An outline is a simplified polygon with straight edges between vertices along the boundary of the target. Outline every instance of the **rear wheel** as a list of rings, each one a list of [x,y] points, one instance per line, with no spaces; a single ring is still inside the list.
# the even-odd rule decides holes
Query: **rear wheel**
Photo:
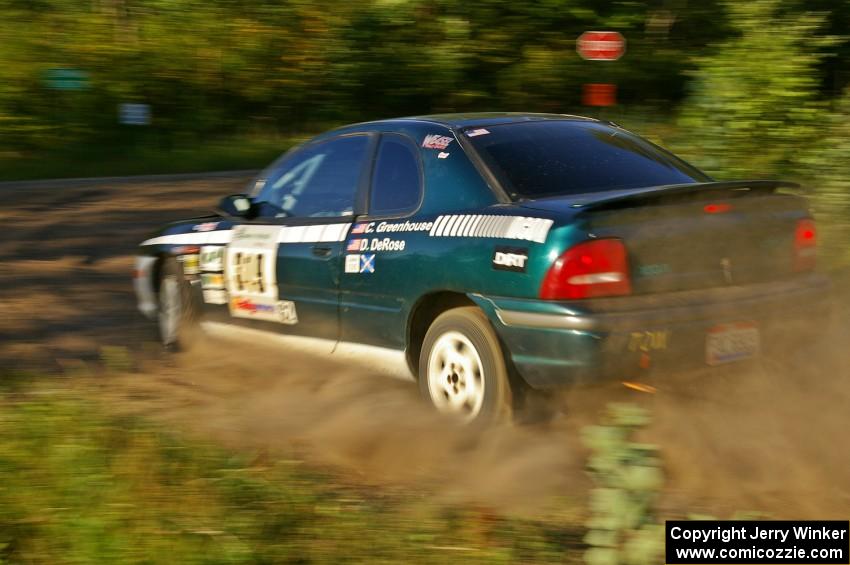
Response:
[[[419,369],[419,383],[421,392],[439,411],[456,417],[464,423],[489,423],[510,416],[511,396],[507,370],[499,341],[487,318],[479,309],[472,307],[451,309],[437,317],[426,334],[420,356]]]
[[[158,320],[160,337],[161,341],[166,348],[174,350],[189,347],[197,329],[198,310],[192,300],[191,289],[183,274],[180,264],[173,257],[165,260],[162,268],[158,294],[159,310]]]

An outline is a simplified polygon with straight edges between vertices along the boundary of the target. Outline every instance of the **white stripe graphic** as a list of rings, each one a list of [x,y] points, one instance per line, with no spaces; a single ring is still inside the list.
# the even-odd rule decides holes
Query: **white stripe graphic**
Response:
[[[456,236],[461,224],[463,223],[463,220],[467,217],[465,216],[458,216],[455,220],[454,224],[452,224],[452,228],[448,235],[452,236],[452,237]]]
[[[430,236],[435,236],[438,230],[446,220],[446,216],[439,216],[435,222],[434,223],[429,233]]]
[[[544,242],[553,223],[551,219],[516,216],[494,215],[442,215],[437,217],[429,233],[433,237],[473,237],[515,239],[531,241],[540,243]]]
[[[452,218],[447,225],[444,231],[444,236],[454,236],[457,224],[461,220],[462,216],[452,216]]]
[[[475,235],[478,237],[486,237],[488,232],[490,223],[492,222],[493,218],[492,216],[484,216],[481,224],[479,228],[479,232]]]
[[[446,219],[437,231],[436,236],[442,236],[447,233],[447,228],[452,222],[455,216],[447,216]]]
[[[231,238],[231,230],[221,230],[210,232],[198,232],[166,235],[153,238],[142,242],[141,246],[154,245],[170,244],[193,245],[216,244],[225,244],[230,242]]]
[[[480,219],[480,216],[476,215],[471,217],[471,220],[468,222],[463,231],[462,236],[466,237],[469,236],[473,229]]]
[[[539,219],[538,223],[535,229],[533,230],[531,239],[536,242],[541,243],[545,242],[549,231],[554,221],[550,219]]]
[[[344,240],[352,223],[340,223],[338,224],[330,224],[303,226],[282,226],[278,236],[278,243],[304,243],[337,242]],[[195,232],[160,236],[144,241],[141,246],[168,244],[193,245],[220,244],[226,244],[230,243],[232,236],[231,230],[220,230],[209,232]]]
[[[510,226],[513,221],[513,218],[506,216],[502,216],[499,220],[499,231],[496,233],[497,237],[508,237],[508,226]]]
[[[472,216],[466,215],[462,217],[462,219],[457,226],[456,232],[451,235],[463,236],[463,231],[467,225],[468,225],[472,218]]]
[[[514,217],[508,226],[507,237],[511,239],[522,239],[524,231],[531,227],[531,219],[523,217]]]
[[[345,240],[349,228],[352,224],[330,224],[325,227],[325,231],[323,234],[323,241],[331,242],[334,241],[341,241]]]
[[[493,216],[492,220],[489,226],[488,225],[487,237],[496,237],[498,234],[498,228],[500,217],[498,216]]]

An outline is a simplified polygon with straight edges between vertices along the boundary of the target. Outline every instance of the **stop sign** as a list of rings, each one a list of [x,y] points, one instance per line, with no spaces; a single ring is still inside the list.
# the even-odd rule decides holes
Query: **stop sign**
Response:
[[[608,61],[613,61],[618,59],[625,53],[625,40],[620,33],[612,31],[586,31],[577,39],[577,51],[581,57],[587,60]]]

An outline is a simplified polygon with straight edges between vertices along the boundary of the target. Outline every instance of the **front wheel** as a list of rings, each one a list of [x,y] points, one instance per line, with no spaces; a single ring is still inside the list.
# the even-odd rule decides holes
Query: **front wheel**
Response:
[[[163,345],[170,350],[175,350],[188,347],[196,331],[197,319],[197,309],[192,300],[191,289],[185,278],[180,264],[173,258],[165,259],[162,269],[158,292],[159,312],[158,318],[160,338]]]
[[[457,417],[464,423],[488,423],[506,418],[510,416],[511,396],[507,370],[499,340],[484,313],[473,307],[451,309],[437,317],[430,327],[424,339],[419,362],[419,383],[421,393],[441,412]]]

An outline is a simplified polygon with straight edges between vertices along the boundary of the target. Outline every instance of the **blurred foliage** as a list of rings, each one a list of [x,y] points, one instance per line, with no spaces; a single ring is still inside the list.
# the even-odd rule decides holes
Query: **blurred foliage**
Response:
[[[847,244],[850,238],[850,165],[850,90],[834,102],[834,108],[821,125],[819,135],[798,157],[800,169],[811,191],[814,211],[819,222],[820,253],[823,257],[822,264],[834,269],[850,267],[850,248]]]
[[[487,109],[565,111],[578,107],[582,82],[617,81],[624,104],[642,103],[665,108],[682,97],[692,55],[728,33],[729,21],[717,0],[696,3],[677,0],[630,1],[548,0],[526,3],[486,0],[472,3],[455,0],[356,0],[344,3],[327,0],[270,1],[216,0],[0,0],[0,67],[5,72],[0,87],[1,148],[19,151],[60,147],[75,143],[186,146],[210,136],[234,132],[303,132],[334,123],[406,114]],[[628,39],[628,55],[617,63],[583,62],[575,52],[575,38],[586,29],[619,29]],[[149,128],[117,124],[118,103],[146,103],[152,106],[153,123]],[[50,89],[49,76],[59,68],[86,72],[85,90]]]
[[[554,518],[535,520],[506,517],[482,507],[445,505],[416,493],[401,495],[353,486],[335,486],[325,473],[304,468],[298,460],[278,459],[267,454],[237,456],[202,444],[186,442],[133,418],[108,415],[101,406],[66,388],[49,388],[50,383],[0,395],[0,562],[81,563],[368,563],[523,562],[579,563],[581,540],[579,528]]]
[[[821,50],[837,44],[836,37],[816,35],[825,23],[825,15],[806,12],[781,13],[781,0],[761,0],[756,2],[727,2],[734,35],[711,49],[713,54],[697,58],[698,68],[693,74],[692,94],[682,110],[682,124],[693,136],[692,141],[698,148],[700,165],[709,172],[738,178],[756,175],[785,174],[795,172],[798,154],[818,136],[828,108],[820,98],[817,68],[825,56]]]
[[[87,161],[104,161],[92,174],[196,170],[207,162],[194,156],[210,149],[210,139],[231,140],[234,147],[250,138],[267,140],[268,150],[233,159],[236,168],[257,166],[265,161],[281,138],[355,120],[446,111],[499,110],[574,112],[645,122],[668,123],[665,140],[711,172],[724,176],[799,174],[800,149],[808,147],[829,114],[829,101],[850,82],[850,57],[830,57],[850,53],[850,12],[846,0],[756,0],[751,2],[663,0],[539,0],[528,3],[487,0],[472,3],[455,0],[296,0],[250,2],[239,0],[0,0],[0,175],[34,177],[29,170],[44,155],[76,172]],[[575,38],[588,29],[615,29],[627,37],[627,54],[617,62],[584,62],[575,51]],[[581,86],[589,82],[616,82],[620,106],[610,109],[581,108]],[[153,108],[151,126],[119,125],[118,105],[143,102]],[[69,72],[84,73],[78,89],[57,89],[53,76]],[[150,160],[150,167],[132,164]]]
[[[663,525],[659,525],[655,513],[655,504],[664,483],[658,450],[655,446],[633,442],[633,437],[636,431],[649,423],[649,415],[643,408],[629,404],[610,404],[604,421],[599,425],[586,427],[582,431],[583,442],[591,451],[587,466],[595,484],[590,493],[590,517],[587,523],[588,532],[584,540],[590,547],[585,553],[585,562],[589,565],[655,565],[663,560],[664,544]]]

